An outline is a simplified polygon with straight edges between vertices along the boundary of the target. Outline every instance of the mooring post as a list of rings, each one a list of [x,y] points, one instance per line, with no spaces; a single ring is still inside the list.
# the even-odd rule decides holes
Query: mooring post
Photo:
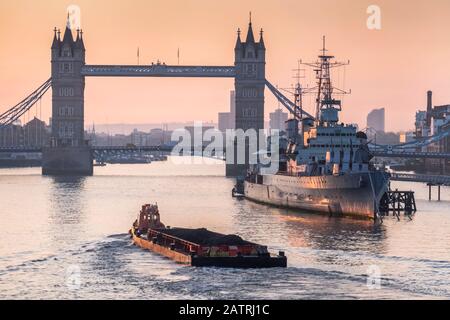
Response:
[[[441,199],[441,191],[440,193],[441,189],[441,185],[439,183],[438,188],[438,201],[442,200]]]
[[[429,189],[429,201],[431,201],[431,183],[428,183]]]

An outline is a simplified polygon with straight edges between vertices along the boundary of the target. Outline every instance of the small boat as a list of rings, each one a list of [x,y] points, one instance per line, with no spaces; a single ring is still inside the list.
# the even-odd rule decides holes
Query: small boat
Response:
[[[245,194],[238,192],[236,188],[233,188],[232,191],[232,197],[239,199],[241,199],[245,198]]]
[[[238,180],[235,186],[233,187],[232,192],[232,197],[234,198],[241,199],[245,198],[244,188],[243,181]]]
[[[129,232],[135,245],[167,257],[178,263],[192,266],[203,267],[251,268],[287,267],[287,258],[282,250],[276,255],[271,255],[265,246],[247,241],[236,235],[227,235],[211,231],[204,228],[196,229],[166,227],[161,223],[160,218],[159,210],[157,205],[147,204],[143,205],[138,217]]]

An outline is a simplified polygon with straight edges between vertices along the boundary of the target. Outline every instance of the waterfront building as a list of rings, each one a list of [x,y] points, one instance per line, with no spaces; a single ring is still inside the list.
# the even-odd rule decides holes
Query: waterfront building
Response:
[[[23,128],[23,137],[24,145],[28,147],[42,147],[47,145],[50,137],[50,132],[49,127],[47,127],[44,121],[38,119],[38,118],[34,117],[33,119],[26,124]]]
[[[225,133],[227,129],[232,129],[231,124],[232,121],[230,112],[219,112],[218,115],[218,129],[223,133]]]
[[[432,91],[427,91],[427,100],[426,111],[420,110],[416,112],[415,123],[415,135],[416,139],[432,136],[446,131],[450,131],[450,105],[433,106],[432,99]],[[445,153],[450,152],[450,137],[446,137],[436,142],[423,147],[417,151],[434,152],[443,152]],[[425,166],[428,172],[438,172],[445,174],[450,166],[450,161],[442,161],[438,159],[425,159]]]
[[[385,132],[385,110],[384,108],[380,108],[378,109],[374,109],[370,112],[369,113],[367,117],[367,127],[375,129],[378,132]]]
[[[218,127],[221,132],[225,133],[227,129],[233,129],[235,128],[236,106],[236,97],[234,89],[233,91],[230,91],[230,111],[228,112],[219,112],[218,115]]]
[[[410,132],[412,131],[408,132],[401,132],[400,135],[400,143],[406,143],[411,142],[415,140],[415,136],[414,132]]]
[[[269,117],[270,119],[269,124],[269,128],[272,130],[285,130],[285,123],[288,119],[288,115],[285,111],[284,113],[281,108],[277,108],[274,112],[270,113]]]

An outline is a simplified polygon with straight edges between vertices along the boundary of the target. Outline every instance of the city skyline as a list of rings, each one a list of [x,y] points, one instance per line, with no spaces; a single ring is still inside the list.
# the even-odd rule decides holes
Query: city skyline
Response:
[[[350,59],[351,65],[346,68],[345,86],[342,73],[335,75],[335,85],[352,90],[352,94],[344,98],[342,121],[358,123],[362,128],[368,112],[379,105],[385,106],[387,115],[386,131],[412,130],[415,112],[426,105],[425,92],[431,89],[435,94],[435,105],[448,104],[450,96],[445,89],[450,83],[446,76],[450,70],[450,66],[442,63],[450,50],[442,40],[449,23],[449,2],[436,0],[430,3],[420,2],[410,5],[405,2],[378,1],[381,11],[382,30],[369,30],[366,26],[368,1],[320,1],[316,4],[294,1],[285,1],[283,6],[278,6],[272,1],[249,1],[236,12],[234,0],[224,4],[201,1],[188,1],[184,3],[155,1],[151,3],[136,1],[133,7],[123,6],[117,1],[78,1],[87,52],[87,63],[112,64],[137,64],[136,50],[139,46],[141,64],[149,64],[159,59],[169,64],[177,64],[177,53],[180,48],[180,64],[201,65],[232,65],[237,27],[246,32],[249,11],[253,12],[254,35],[263,27],[267,50],[267,79],[281,87],[288,87],[294,82],[292,69],[296,68],[297,59],[314,60],[321,45],[321,36],[326,35],[329,50],[340,60]],[[228,79],[102,79],[86,79],[86,123],[126,123],[171,122],[201,120],[208,122],[217,118],[217,113],[228,109],[229,92],[233,87],[233,81]],[[38,3],[23,0],[13,3],[0,2],[0,37],[2,44],[0,55],[0,112],[5,111],[49,76],[50,69],[49,56],[53,27],[64,28],[66,8],[73,3],[43,1]],[[279,106],[276,101],[266,89],[265,118]],[[48,95],[43,101],[43,120],[50,116],[50,99]],[[320,24],[314,12],[315,5],[322,8],[320,15],[328,17],[330,22]],[[311,112],[313,97],[305,97],[305,108]],[[312,84],[312,75],[308,70],[303,81]],[[300,7],[305,14],[296,15]]]
[[[450,298],[450,90],[450,45],[446,44],[450,22],[450,0],[218,0],[0,0],[0,193],[2,197],[0,223],[0,300],[146,300],[151,314],[161,310],[169,318],[278,318],[292,313],[283,303],[303,312],[304,300],[442,300]]]

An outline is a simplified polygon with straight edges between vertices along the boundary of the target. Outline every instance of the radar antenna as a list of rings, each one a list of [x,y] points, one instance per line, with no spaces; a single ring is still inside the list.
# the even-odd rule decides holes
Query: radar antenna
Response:
[[[351,62],[340,62],[332,61],[335,57],[332,55],[327,54],[326,43],[326,39],[323,35],[323,43],[320,56],[318,56],[319,60],[311,63],[305,63],[301,62],[301,64],[312,67],[316,74],[317,86],[311,89],[311,92],[317,93],[316,104],[316,110],[315,115],[317,120],[321,122],[334,123],[338,122],[338,112],[342,110],[341,105],[341,100],[337,100],[333,98],[333,93],[336,92],[339,94],[348,94],[352,91],[346,91],[332,86],[330,69],[348,65]]]
[[[304,74],[301,73],[305,71],[305,69],[301,69],[301,62],[299,59],[297,68],[292,70],[293,71],[295,72],[295,76],[292,78],[296,79],[296,84],[291,86],[290,88],[279,88],[282,90],[294,96],[294,115],[293,113],[294,118],[301,119],[303,118],[303,100],[302,98],[304,90],[301,85],[300,83],[300,79],[304,78]]]

